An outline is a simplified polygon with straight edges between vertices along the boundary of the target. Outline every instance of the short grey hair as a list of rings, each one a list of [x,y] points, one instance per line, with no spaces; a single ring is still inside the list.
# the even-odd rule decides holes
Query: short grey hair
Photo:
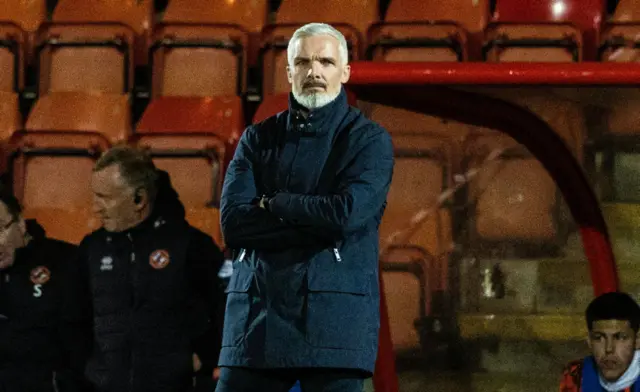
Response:
[[[151,202],[155,202],[157,191],[157,187],[156,183],[158,178],[157,170],[150,156],[147,151],[140,148],[122,144],[112,147],[101,156],[94,165],[93,172],[98,172],[113,165],[118,165],[120,173],[128,185],[135,190],[139,188],[145,189]]]
[[[348,54],[348,47],[347,42],[343,34],[331,25],[322,23],[309,23],[296,30],[289,41],[287,51],[288,59],[288,63],[291,67],[293,64],[293,46],[298,39],[314,36],[325,35],[334,37],[339,42],[339,53],[341,62],[345,65],[348,64],[349,57]]]

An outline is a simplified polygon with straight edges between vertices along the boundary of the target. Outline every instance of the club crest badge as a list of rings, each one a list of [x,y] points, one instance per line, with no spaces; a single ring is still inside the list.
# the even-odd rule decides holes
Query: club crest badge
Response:
[[[43,266],[39,266],[31,270],[30,277],[31,282],[35,285],[42,285],[49,281],[51,277],[51,272],[47,267]]]
[[[166,267],[170,262],[170,257],[169,253],[165,250],[157,250],[152,252],[149,258],[149,264],[155,269],[162,269]]]

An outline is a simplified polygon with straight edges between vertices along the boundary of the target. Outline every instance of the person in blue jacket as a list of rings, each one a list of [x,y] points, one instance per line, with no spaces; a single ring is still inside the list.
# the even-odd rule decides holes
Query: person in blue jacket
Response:
[[[349,105],[343,85],[350,77],[346,41],[342,34],[328,24],[304,25],[293,34],[288,47],[288,77],[292,86],[289,109],[245,130],[226,173],[221,200],[221,225],[226,244],[236,252],[229,284],[220,361],[221,371],[216,391],[288,391],[299,379],[302,391],[361,391],[364,379],[372,374],[377,352],[379,322],[378,229],[385,206],[393,169],[393,149],[390,134]]]

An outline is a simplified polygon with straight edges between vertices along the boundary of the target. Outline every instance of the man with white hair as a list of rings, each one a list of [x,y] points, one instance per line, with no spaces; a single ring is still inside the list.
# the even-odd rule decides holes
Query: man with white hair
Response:
[[[227,291],[228,295],[220,363],[221,368],[217,392],[242,392],[246,391],[287,392],[298,380],[304,392],[361,391],[364,379],[372,374],[376,357],[379,325],[378,228],[384,209],[393,171],[393,149],[389,134],[349,105],[343,85],[350,77],[346,42],[342,34],[329,25],[314,23],[299,28],[289,41],[287,74],[292,87],[289,109],[247,129],[243,134],[227,171],[221,200],[221,224],[226,243],[236,254]]]

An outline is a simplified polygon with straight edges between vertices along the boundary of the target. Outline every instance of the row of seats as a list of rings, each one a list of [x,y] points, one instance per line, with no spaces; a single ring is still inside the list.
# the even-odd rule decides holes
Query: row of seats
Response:
[[[604,7],[603,0],[543,0],[499,0],[492,19],[489,14],[488,0],[459,0],[443,3],[414,0],[395,0],[390,3],[384,23],[379,21],[377,1],[328,0],[313,6],[317,12],[309,14],[304,0],[283,0],[274,24],[260,23],[266,11],[267,1],[233,2],[222,0],[174,0],[169,3],[163,22],[152,28],[152,2],[148,0],[61,0],[55,10],[52,24],[43,24],[31,37],[14,24],[6,23],[0,30],[2,46],[0,50],[0,92],[20,91],[24,84],[25,64],[34,64],[38,67],[37,90],[40,95],[60,91],[97,91],[113,93],[128,93],[133,89],[135,64],[150,63],[152,79],[150,88],[153,95],[208,96],[242,94],[247,89],[247,71],[252,59],[257,59],[262,69],[262,91],[264,95],[282,92],[288,88],[284,70],[286,63],[286,42],[297,25],[315,20],[322,14],[322,20],[336,24],[347,36],[352,59],[368,58],[377,61],[462,61],[481,57],[489,61],[578,61],[590,58],[588,43],[597,40],[603,45],[599,58],[608,61],[621,61],[621,49],[634,50],[633,44],[640,27],[628,21],[639,20],[640,0],[623,0],[604,33],[599,35]],[[256,30],[261,32],[257,43],[250,40]],[[20,4],[32,4],[36,0],[18,0]]]

